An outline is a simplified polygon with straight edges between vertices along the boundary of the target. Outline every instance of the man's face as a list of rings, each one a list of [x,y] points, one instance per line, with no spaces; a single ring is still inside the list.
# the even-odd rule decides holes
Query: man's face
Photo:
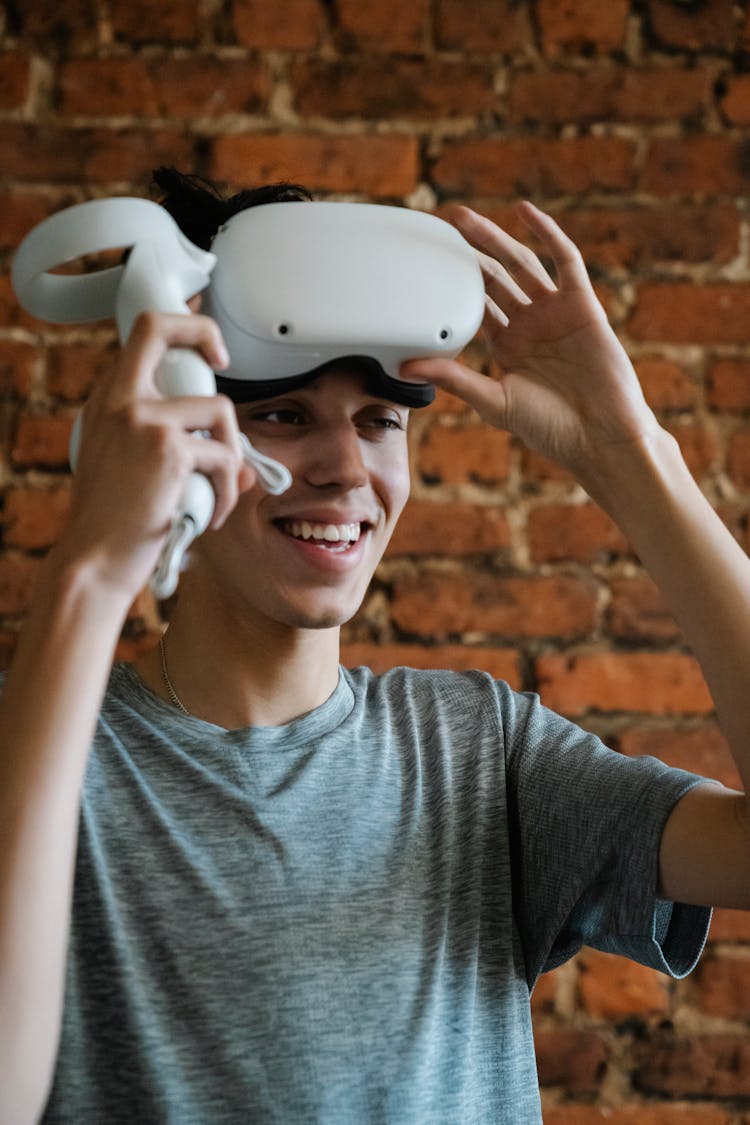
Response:
[[[369,394],[359,373],[344,368],[327,371],[302,389],[236,407],[240,426],[255,447],[286,465],[294,478],[289,491],[273,497],[257,485],[243,494],[224,527],[201,538],[198,555],[220,589],[227,592],[245,610],[292,628],[329,628],[350,619],[358,609],[408,496],[409,476],[406,431],[409,409]]]

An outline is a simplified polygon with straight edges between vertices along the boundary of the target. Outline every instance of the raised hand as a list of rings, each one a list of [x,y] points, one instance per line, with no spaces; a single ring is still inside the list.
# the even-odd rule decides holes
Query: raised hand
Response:
[[[217,326],[207,316],[154,314],[141,315],[120,355],[116,371],[100,382],[86,405],[74,484],[70,519],[56,550],[58,559],[87,558],[94,566],[97,575],[135,595],[150,577],[188,475],[197,470],[210,478],[217,498],[211,527],[219,527],[235,505],[239,492],[253,484],[255,474],[244,465],[234,407],[224,396],[164,398],[157,392],[153,376],[168,346],[195,347],[214,368],[226,366],[226,356]]]
[[[552,218],[527,201],[519,205],[519,214],[554,264],[554,278],[529,248],[486,218],[465,207],[456,207],[449,218],[477,251],[485,281],[487,307],[481,330],[501,371],[499,379],[490,379],[453,360],[415,360],[403,365],[402,374],[428,380],[465,400],[489,423],[517,434],[528,446],[574,471],[589,472],[606,445],[637,440],[653,431],[658,425],[643,397],[635,372],[597,299],[578,249]]]

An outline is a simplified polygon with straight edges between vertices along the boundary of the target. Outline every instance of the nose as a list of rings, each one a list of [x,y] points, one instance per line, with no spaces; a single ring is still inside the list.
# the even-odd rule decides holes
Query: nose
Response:
[[[363,487],[368,481],[368,473],[363,453],[361,438],[355,425],[347,421],[333,427],[327,427],[325,432],[319,432],[313,439],[307,469],[304,475],[308,483],[318,488],[333,486],[348,490]]]

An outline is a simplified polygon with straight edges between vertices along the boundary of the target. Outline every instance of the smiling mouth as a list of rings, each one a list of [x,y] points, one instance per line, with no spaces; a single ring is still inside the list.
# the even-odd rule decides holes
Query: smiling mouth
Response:
[[[273,522],[281,531],[292,538],[306,542],[332,553],[341,553],[350,549],[369,528],[369,524],[365,522],[334,524],[315,523],[303,520],[280,519]]]

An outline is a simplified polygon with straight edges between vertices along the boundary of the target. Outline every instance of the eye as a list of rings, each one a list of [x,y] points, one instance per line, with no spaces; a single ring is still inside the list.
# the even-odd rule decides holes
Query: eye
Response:
[[[298,426],[304,424],[306,420],[304,413],[299,408],[288,406],[280,407],[257,409],[246,413],[241,421],[245,423],[267,423],[271,425],[281,425]]]
[[[398,413],[392,410],[384,410],[378,408],[364,413],[360,418],[360,426],[371,431],[379,436],[383,436],[390,432],[399,432],[406,429],[406,419],[401,417]]]

